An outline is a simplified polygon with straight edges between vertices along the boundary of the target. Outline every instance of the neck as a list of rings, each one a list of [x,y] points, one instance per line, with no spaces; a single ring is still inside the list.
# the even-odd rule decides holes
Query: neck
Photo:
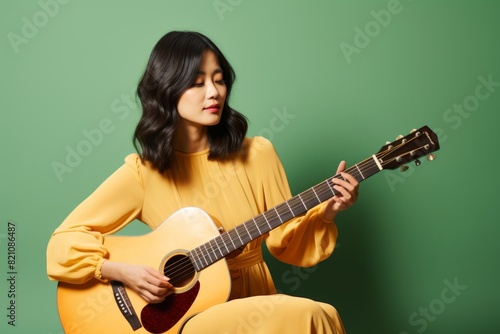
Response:
[[[173,146],[175,150],[186,153],[194,153],[199,152],[205,150],[209,148],[207,133],[207,127],[192,129],[184,129],[178,128],[175,133]]]

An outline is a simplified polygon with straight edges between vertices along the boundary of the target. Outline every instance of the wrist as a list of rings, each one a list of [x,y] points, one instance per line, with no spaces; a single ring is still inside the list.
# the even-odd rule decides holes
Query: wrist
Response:
[[[122,281],[122,267],[120,263],[107,260],[106,260],[102,263],[101,268],[101,275],[102,279],[107,280],[113,280]]]
[[[321,217],[323,221],[330,223],[334,221],[336,217],[337,212],[336,212],[332,210],[328,210],[328,205],[324,206],[320,212],[320,217]]]

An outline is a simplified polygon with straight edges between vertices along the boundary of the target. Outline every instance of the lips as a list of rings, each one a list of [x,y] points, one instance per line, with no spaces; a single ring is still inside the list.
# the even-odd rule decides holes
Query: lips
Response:
[[[207,112],[215,113],[219,111],[220,107],[220,105],[218,104],[213,104],[209,106],[204,108],[204,110],[209,111]]]

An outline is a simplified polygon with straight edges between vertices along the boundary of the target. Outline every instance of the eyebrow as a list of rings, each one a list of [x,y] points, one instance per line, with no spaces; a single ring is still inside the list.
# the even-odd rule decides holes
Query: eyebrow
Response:
[[[223,73],[223,72],[222,68],[217,68],[217,69],[213,71],[213,74]],[[204,71],[198,70],[197,73],[197,75],[204,75],[207,73]]]

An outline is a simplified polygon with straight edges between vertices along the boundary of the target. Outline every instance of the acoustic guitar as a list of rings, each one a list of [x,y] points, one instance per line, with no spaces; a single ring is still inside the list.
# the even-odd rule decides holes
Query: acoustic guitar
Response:
[[[133,263],[142,263],[158,269],[168,277],[175,288],[173,293],[159,304],[149,304],[133,291],[118,282],[103,283],[95,279],[83,284],[58,283],[57,292],[58,311],[63,328],[67,334],[106,333],[178,333],[189,318],[215,305],[227,301],[231,288],[231,281],[225,257],[255,239],[334,196],[337,192],[332,186],[331,178],[343,178],[339,173],[324,181],[228,231],[221,233],[208,215],[200,209],[192,207],[184,208],[174,213],[152,232],[141,236],[105,236],[104,245],[109,251],[109,260]],[[345,170],[360,182],[385,169],[395,169],[413,161],[420,165],[419,157],[426,156],[430,161],[436,157],[431,153],[439,149],[438,137],[429,127],[425,126],[383,146],[378,152]]]

